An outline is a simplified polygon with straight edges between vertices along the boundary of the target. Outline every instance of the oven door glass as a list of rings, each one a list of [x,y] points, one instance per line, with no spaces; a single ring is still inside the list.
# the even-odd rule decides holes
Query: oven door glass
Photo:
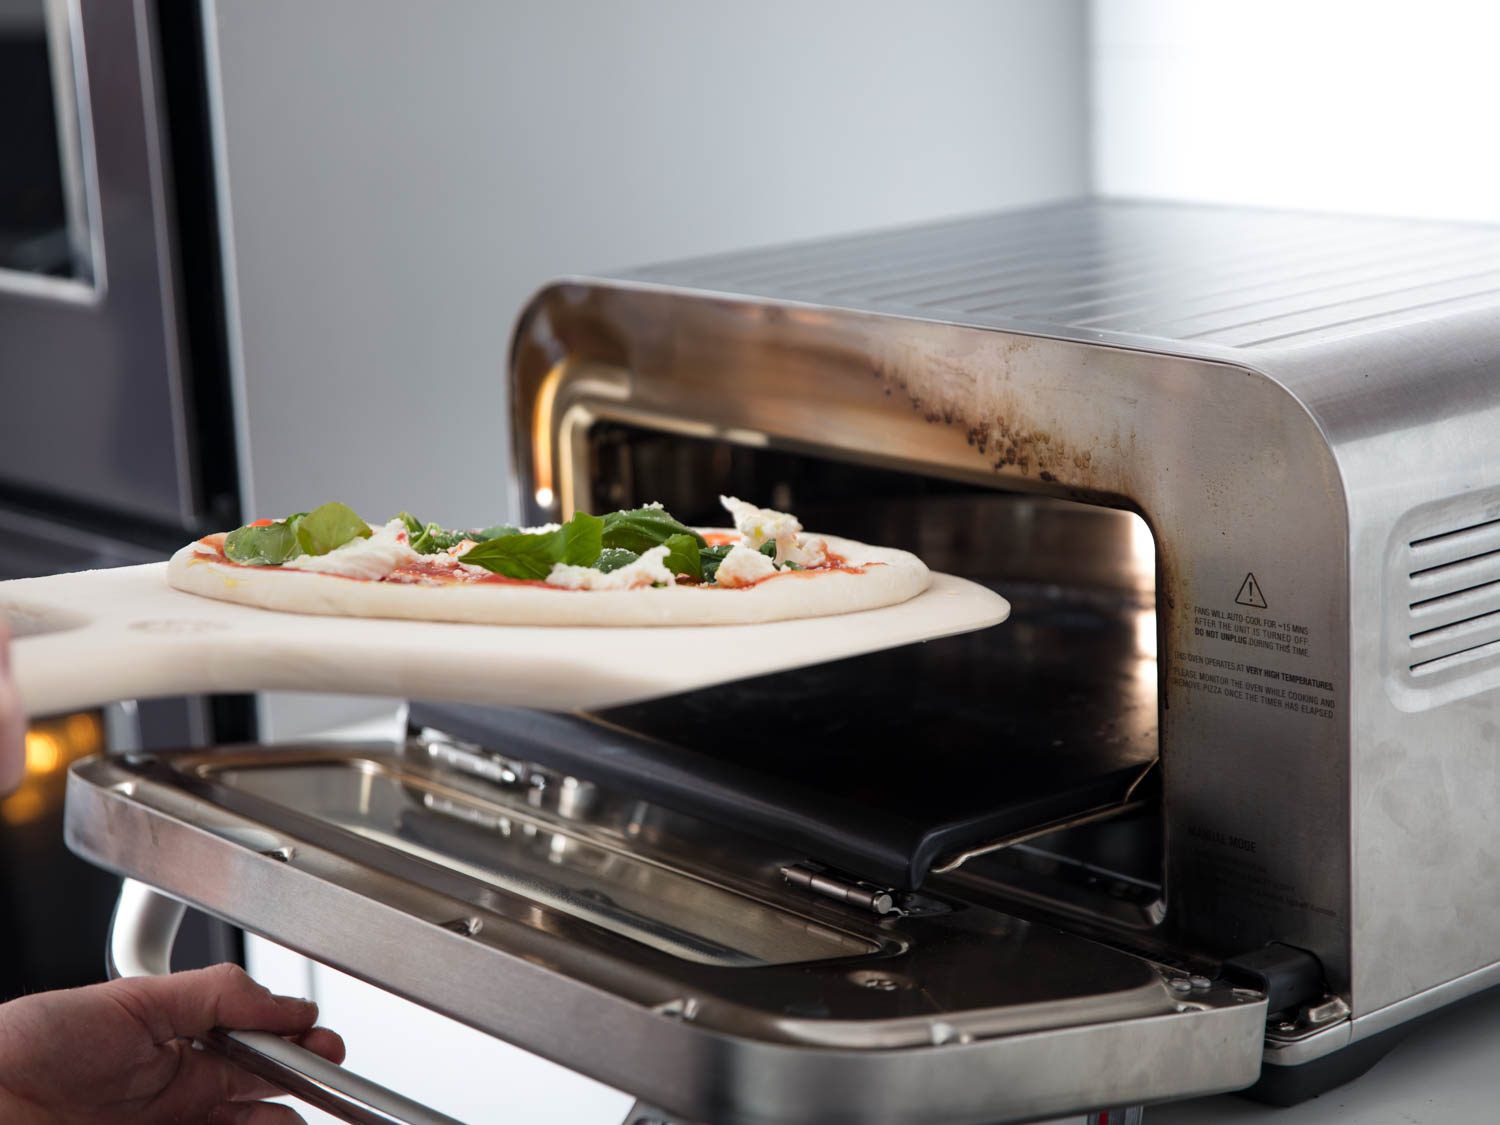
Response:
[[[93,760],[74,767],[68,794],[67,840],[80,855],[284,945],[694,1120],[793,1121],[834,1117],[968,1121],[1045,1115],[1242,1087],[1258,1075],[1265,999],[1218,983],[1194,989],[1157,965],[1047,927],[958,901],[909,896],[887,915],[818,897],[785,881],[781,869],[806,857],[616,792],[497,759],[490,778],[446,766],[415,745],[409,749],[247,749]]]
[[[70,2],[66,0],[17,0],[0,6],[0,274],[0,377],[8,391],[0,418],[0,486],[179,527],[196,526],[204,502],[193,462],[186,384],[195,377],[184,362],[184,314],[180,294],[167,128],[161,97],[163,78],[156,56],[156,4]]]

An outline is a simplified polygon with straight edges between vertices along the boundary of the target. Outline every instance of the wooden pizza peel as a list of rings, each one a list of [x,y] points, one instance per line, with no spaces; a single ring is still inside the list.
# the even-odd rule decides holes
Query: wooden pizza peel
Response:
[[[1010,604],[980,584],[937,573],[928,591],[900,605],[848,614],[751,625],[643,627],[560,627],[469,625],[284,613],[197,597],[167,586],[165,562],[140,566],[0,582],[0,612],[14,633],[13,669],[28,715],[43,716],[128,699],[207,693],[276,690],[369,694],[567,711],[620,705],[984,628],[1006,620]]]

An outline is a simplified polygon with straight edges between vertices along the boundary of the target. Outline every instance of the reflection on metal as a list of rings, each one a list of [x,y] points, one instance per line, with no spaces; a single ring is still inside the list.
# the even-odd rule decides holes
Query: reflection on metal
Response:
[[[628,397],[628,376],[619,369],[596,364],[567,365],[558,363],[547,372],[529,409],[534,431],[543,436],[531,445],[531,474],[528,501],[550,517],[558,511],[570,513],[589,504],[576,493],[574,475],[567,468],[578,454],[577,435],[585,433],[595,420],[594,405],[618,402]]]
[[[349,812],[359,785],[328,781],[335,770],[383,774],[365,808],[367,828],[401,801],[406,812],[427,812],[416,794],[444,790],[467,805],[493,804],[508,791],[375,750],[282,747],[82,763],[72,773],[67,840],[77,853],[455,1018],[590,1075],[689,1120],[753,1119],[769,1123],[831,1118],[965,1121],[1054,1116],[1089,1106],[1132,1103],[1242,1086],[1254,1078],[1265,1004],[1214,986],[1185,1000],[1169,992],[1156,965],[980,907],[883,919],[784,887],[765,844],[657,808],[636,816],[638,802],[604,793],[590,815],[596,834],[607,836],[631,816],[646,830],[628,840],[621,830],[612,854],[651,867],[663,847],[678,850],[682,870],[703,869],[696,886],[760,885],[737,900],[755,905],[823,932],[867,935],[869,953],[808,962],[740,967],[681,958],[453,868],[436,836],[423,845],[444,855],[436,862],[332,824],[326,813]],[[296,840],[285,861],[270,860],[240,840],[248,829]],[[548,813],[512,798],[512,823],[543,822]],[[509,865],[519,852],[495,848],[493,835],[483,861]],[[1175,1068],[1139,1067],[1141,1056],[1181,1059]],[[271,778],[254,794],[243,783],[256,772]]]
[[[532,425],[537,438],[532,447],[532,478],[535,502],[542,507],[550,507],[555,497],[553,466],[554,456],[552,437],[555,429],[553,416],[557,391],[563,375],[563,366],[558,364],[548,371],[539,384],[532,409],[533,418]]]
[[[890,889],[838,876],[814,865],[800,863],[781,867],[780,872],[788,883],[834,900],[881,915],[889,914],[897,909],[894,894]]]
[[[1128,799],[1124,802],[1095,809],[1082,814],[1061,819],[1031,828],[1023,832],[989,841],[936,861],[931,869],[934,874],[945,874],[955,871],[971,860],[1057,832],[1102,822],[1143,810],[1149,805],[1145,802]]]
[[[597,835],[586,839],[573,825],[587,816],[588,800],[569,779],[559,779],[553,804],[545,809],[532,802],[539,785],[462,791],[443,781],[441,774],[396,772],[375,759],[204,770],[199,773],[234,793],[256,796],[400,852],[690,961],[729,965],[765,965],[873,953],[876,943],[767,908],[756,899],[631,854]],[[435,765],[452,765],[451,758],[435,757]]]
[[[1157,772],[1161,759],[1156,759],[1146,765],[1128,788],[1125,795],[1125,802],[1129,803],[1140,787],[1153,773]]]
[[[105,261],[99,223],[99,186],[94,151],[93,116],[87,70],[82,64],[85,49],[79,0],[46,0],[48,41],[58,141],[69,243],[73,261],[72,278],[100,290],[105,286]]]

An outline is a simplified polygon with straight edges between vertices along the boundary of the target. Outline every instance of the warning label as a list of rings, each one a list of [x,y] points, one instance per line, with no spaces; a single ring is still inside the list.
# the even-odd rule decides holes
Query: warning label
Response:
[[[1254,705],[1329,719],[1333,718],[1335,706],[1334,685],[1329,681],[1193,653],[1183,653],[1173,671],[1172,686],[1200,693],[1219,696]]]
[[[1308,657],[1308,626],[1278,620],[1263,614],[1227,610],[1195,605],[1193,635],[1198,638],[1225,642],[1287,655]],[[1253,582],[1253,574],[1246,582]]]
[[[1238,604],[1244,606],[1263,609],[1268,608],[1265,598],[1253,573],[1248,572],[1234,600]]]

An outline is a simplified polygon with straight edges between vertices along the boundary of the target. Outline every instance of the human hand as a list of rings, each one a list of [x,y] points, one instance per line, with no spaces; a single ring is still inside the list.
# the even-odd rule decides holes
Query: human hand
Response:
[[[0,617],[0,796],[4,796],[19,784],[24,773],[26,718],[11,672],[10,653],[10,633],[4,619]]]
[[[261,1030],[283,1035],[337,1064],[344,1059],[344,1044],[335,1032],[314,1026],[318,1008],[310,1001],[273,995],[237,966],[225,964],[159,977],[128,978],[69,990],[28,995],[0,1006],[0,1119],[8,1123],[86,1123],[208,1122],[214,1125],[290,1125],[303,1119],[291,1109],[258,1101],[282,1092],[216,1054],[194,1048],[190,1039],[214,1027]]]

